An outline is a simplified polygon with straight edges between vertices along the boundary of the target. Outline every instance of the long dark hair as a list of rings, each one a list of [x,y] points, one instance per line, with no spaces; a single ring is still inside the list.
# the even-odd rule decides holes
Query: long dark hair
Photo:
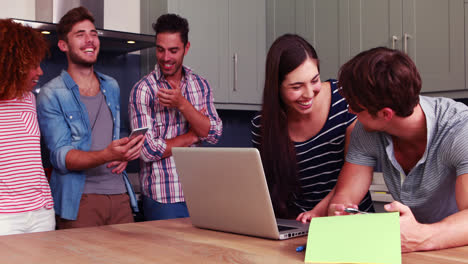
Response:
[[[317,54],[314,48],[304,39],[298,35],[290,34],[285,34],[275,40],[269,50],[266,61],[265,78],[263,97],[261,125],[261,134],[260,151],[265,172],[275,213],[279,217],[287,218],[296,217],[295,213],[290,210],[293,194],[300,192],[298,181],[298,170],[294,145],[289,136],[286,107],[281,98],[281,85],[286,76],[298,67],[308,58],[315,60],[319,69],[319,62]]]

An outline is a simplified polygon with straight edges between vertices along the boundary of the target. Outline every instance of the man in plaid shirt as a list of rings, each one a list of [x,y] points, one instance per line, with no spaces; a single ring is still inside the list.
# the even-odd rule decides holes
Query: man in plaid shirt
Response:
[[[189,68],[183,65],[183,60],[190,47],[188,40],[188,23],[186,19],[174,14],[166,14],[161,16],[153,26],[156,33],[156,50],[157,64],[152,72],[136,83],[130,94],[129,105],[129,113],[132,129],[144,127],[149,127],[140,156],[141,160],[140,178],[143,196],[143,211],[146,220],[155,220],[188,217],[188,212],[172,155],[172,147],[181,147],[194,146],[202,140],[215,145],[222,133],[222,123],[213,104],[213,98],[212,91],[207,81],[195,73]]]

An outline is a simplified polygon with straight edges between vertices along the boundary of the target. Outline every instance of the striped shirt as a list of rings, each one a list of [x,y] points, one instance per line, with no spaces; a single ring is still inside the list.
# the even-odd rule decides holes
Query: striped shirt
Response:
[[[426,148],[422,157],[410,171],[407,175],[399,164],[395,157],[392,136],[382,132],[366,132],[361,123],[357,123],[353,131],[346,161],[355,164],[374,167],[378,162],[382,169],[384,179],[389,191],[394,199],[410,207],[416,219],[423,223],[432,223],[437,222],[454,213],[458,212],[455,196],[455,185],[457,177],[468,172],[468,107],[461,103],[457,103],[451,99],[443,98],[436,98],[420,96],[420,105],[426,118],[427,134]],[[404,176],[403,182],[400,175]]]
[[[37,118],[34,94],[28,93],[24,98],[20,99],[4,100],[0,100],[0,213],[16,213],[32,211],[45,207],[47,210],[53,208],[53,202],[49,185],[45,175],[41,159],[40,142],[40,133]]]
[[[300,212],[312,210],[335,186],[341,169],[344,162],[344,153],[346,129],[357,117],[348,112],[348,104],[338,92],[337,87],[337,82],[334,80],[329,80],[331,85],[332,96],[330,109],[328,114],[328,118],[323,127],[315,136],[304,142],[294,142],[299,172],[298,178],[302,192],[302,194],[295,194],[295,199],[294,204]],[[261,115],[257,115],[252,120],[252,140],[254,147],[259,148],[261,140],[260,129],[261,119]],[[366,211],[373,211],[373,203],[368,193],[359,206],[360,209]]]
[[[175,108],[165,107],[159,104],[157,93],[160,88],[171,89],[170,85],[165,79],[157,64],[155,70],[136,83],[130,94],[129,105],[129,113],[132,129],[146,127],[150,128],[146,134],[146,139],[140,155],[140,178],[143,194],[160,203],[173,203],[185,201],[175,165],[173,157],[161,158],[167,148],[166,141],[189,132],[190,125],[183,115]],[[199,139],[212,144],[216,144],[222,132],[222,123],[214,107],[212,91],[207,81],[196,74],[189,68],[184,66],[181,87],[182,95],[199,111],[205,114],[210,119],[210,129],[207,137]]]

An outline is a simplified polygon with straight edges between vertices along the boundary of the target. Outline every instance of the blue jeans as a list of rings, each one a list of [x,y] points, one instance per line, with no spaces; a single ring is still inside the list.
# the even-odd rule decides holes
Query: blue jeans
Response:
[[[146,221],[155,220],[161,220],[168,219],[189,217],[188,209],[185,202],[174,203],[170,203],[166,204],[157,202],[151,198],[144,195],[142,197],[143,214]]]

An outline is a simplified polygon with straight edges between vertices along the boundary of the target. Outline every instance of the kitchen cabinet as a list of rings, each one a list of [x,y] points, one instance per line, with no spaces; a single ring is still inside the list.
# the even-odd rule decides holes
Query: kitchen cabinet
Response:
[[[187,19],[190,27],[189,38],[191,45],[188,53],[184,60],[184,64],[191,68],[198,74],[207,79],[213,91],[216,105],[218,109],[238,109],[253,110],[260,109],[261,99],[263,88],[266,46],[266,35],[265,0],[199,0],[195,1],[174,0],[170,1],[159,1],[159,5],[150,6],[153,4],[142,0],[142,4],[149,8],[144,11],[155,14],[146,16],[154,19],[149,24],[153,23],[159,15],[167,12],[176,13]]]
[[[264,73],[266,57],[266,31],[265,0],[229,0],[229,28],[230,48],[228,56],[233,58],[230,64],[229,95],[228,103],[261,104],[263,91],[264,79]]]
[[[1,2],[0,15],[0,19],[9,18],[14,18],[30,20],[36,20],[35,9],[35,0],[26,0],[6,1],[6,0]]]
[[[350,58],[349,50],[343,44],[347,43],[346,38],[350,37],[344,31],[348,29],[344,23],[344,19],[348,14],[344,10],[344,1],[340,0],[296,0],[292,1],[276,0],[267,2],[267,29],[268,49],[275,39],[280,36],[287,33],[295,33],[305,38],[316,49],[320,62],[320,71],[321,79],[337,78],[337,73],[340,66]]]
[[[140,2],[138,1],[116,0],[103,0],[104,8],[103,13],[104,23],[103,27],[106,29],[127,32],[136,33],[140,33]]]
[[[2,1],[0,11],[0,19],[7,18],[14,18],[32,20],[36,19],[35,9],[36,10],[35,0],[18,0],[16,1]]]
[[[360,52],[374,47],[383,46],[400,50],[406,52],[415,62],[420,72],[423,83],[422,92],[429,95],[460,96],[468,85],[465,81],[468,72],[465,68],[465,27],[465,17],[464,0],[314,0],[310,1],[304,0],[285,1],[281,0],[267,1],[267,37],[269,46],[275,38],[285,33],[296,33],[306,38],[316,49],[320,58],[321,74],[322,80],[328,78],[335,78],[341,65]]]
[[[178,14],[187,19],[189,23],[189,40],[191,44],[190,49],[187,55],[184,59],[184,65],[190,67],[198,74],[207,79],[213,91],[214,97],[216,102],[228,102],[229,96],[228,82],[229,78],[229,67],[230,59],[229,54],[228,13],[229,1],[207,0],[199,0],[190,2],[174,1],[169,2],[174,6],[169,6],[170,12]]]
[[[422,93],[441,92],[447,92],[465,89],[465,77],[464,0],[360,0],[358,1],[349,1],[349,9],[350,49],[352,56],[363,50],[378,46],[384,46],[404,51],[413,59],[421,75],[423,84]]]

